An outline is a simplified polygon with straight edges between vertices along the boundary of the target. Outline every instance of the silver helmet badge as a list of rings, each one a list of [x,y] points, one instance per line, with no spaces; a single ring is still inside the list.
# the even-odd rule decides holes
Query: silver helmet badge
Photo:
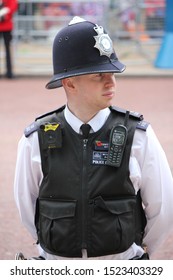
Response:
[[[113,48],[113,44],[111,39],[110,39],[109,35],[104,33],[103,28],[102,26],[98,26],[96,23],[96,27],[95,25],[94,29],[98,35],[96,36],[94,36],[96,43],[94,46],[96,48],[100,51],[100,56],[105,55],[109,57],[110,57],[113,52],[114,52]]]

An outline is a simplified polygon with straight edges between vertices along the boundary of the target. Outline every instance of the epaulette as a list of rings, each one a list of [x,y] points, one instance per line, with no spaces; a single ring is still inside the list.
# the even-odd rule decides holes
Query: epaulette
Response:
[[[38,123],[36,121],[34,122],[27,127],[25,128],[24,133],[25,137],[29,137],[33,132],[37,131],[38,127]]]
[[[147,122],[143,120],[139,122],[138,121],[136,128],[138,129],[142,129],[140,130],[146,131],[148,126],[149,126],[149,122]]]
[[[40,126],[39,121],[43,119],[44,119],[45,122],[47,118],[48,119],[51,115],[56,114],[64,110],[65,106],[65,105],[55,110],[49,112],[45,114],[41,115],[35,119],[35,121],[29,125],[29,126],[25,128],[24,133],[25,137],[29,137],[30,135],[36,131],[37,131]]]
[[[137,124],[136,128],[139,129],[144,130],[142,131],[146,131],[149,124],[149,123],[143,120],[143,115],[137,112],[131,111],[129,113],[130,116],[138,119],[140,121]],[[114,106],[111,106],[110,109],[119,113],[126,114],[127,110]]]
[[[131,112],[130,110],[129,115],[140,120],[141,122],[143,119],[143,115],[140,113],[132,111]],[[114,106],[110,106],[110,110],[115,111],[119,113],[126,114],[127,110]]]

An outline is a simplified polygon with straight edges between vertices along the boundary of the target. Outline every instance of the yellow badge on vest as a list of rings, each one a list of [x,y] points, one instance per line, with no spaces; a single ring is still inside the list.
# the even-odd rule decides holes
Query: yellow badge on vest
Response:
[[[45,123],[40,126],[41,135],[42,143],[44,149],[50,149],[61,148],[62,146],[62,130],[60,124],[61,123]]]
[[[50,130],[56,131],[56,130],[59,126],[59,124],[45,124],[44,127],[44,131],[46,132]]]

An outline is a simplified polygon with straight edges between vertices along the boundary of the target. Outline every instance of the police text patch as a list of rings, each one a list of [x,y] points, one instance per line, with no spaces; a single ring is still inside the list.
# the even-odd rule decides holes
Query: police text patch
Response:
[[[93,151],[92,162],[92,164],[97,165],[105,165],[107,160],[108,152],[104,151]]]

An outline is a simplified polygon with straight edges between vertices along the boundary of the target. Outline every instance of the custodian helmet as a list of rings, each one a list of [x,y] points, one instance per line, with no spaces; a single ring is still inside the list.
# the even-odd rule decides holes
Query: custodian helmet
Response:
[[[113,44],[109,36],[105,31],[103,27],[88,21],[86,21],[78,17],[74,17],[67,27],[65,27],[60,31],[59,31],[54,40],[53,47],[53,61],[54,75],[51,80],[47,83],[46,88],[51,89],[62,86],[61,81],[64,78],[82,75],[86,74],[99,73],[122,73],[125,69],[125,65],[119,61],[113,48]]]

